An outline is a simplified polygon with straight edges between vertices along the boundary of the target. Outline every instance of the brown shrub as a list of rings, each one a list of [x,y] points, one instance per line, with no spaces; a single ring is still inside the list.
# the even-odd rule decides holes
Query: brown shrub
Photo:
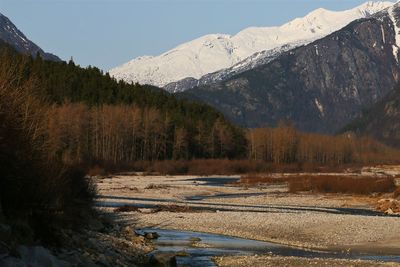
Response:
[[[392,199],[382,199],[378,201],[376,208],[376,210],[387,213],[388,214],[396,214],[400,213],[400,201]]]
[[[106,173],[105,169],[99,166],[100,165],[95,165],[95,166],[89,169],[87,173],[87,175],[92,177],[95,176],[105,176],[106,174]]]
[[[392,192],[395,188],[394,179],[391,177],[367,177],[335,176],[322,175],[314,177],[306,176],[291,177],[289,180],[289,192],[294,193],[303,191],[307,191],[323,193],[339,193],[360,194],[383,193]]]
[[[397,187],[393,194],[394,199],[395,198],[399,198],[400,196],[400,187]]]
[[[290,177],[274,177],[262,175],[254,174],[249,175],[241,176],[240,181],[237,183],[242,184],[250,185],[263,184],[278,184],[288,182],[289,178]]]
[[[138,161],[126,166],[126,170],[144,172],[149,174],[170,175],[181,175],[185,174],[196,175],[228,175],[254,173],[285,173],[308,172],[336,172],[343,171],[348,168],[358,168],[359,166],[347,164],[345,165],[330,165],[322,166],[317,164],[305,163],[279,164],[273,163],[269,163],[259,160],[240,160],[218,159],[194,159],[192,160],[177,160],[151,161]]]

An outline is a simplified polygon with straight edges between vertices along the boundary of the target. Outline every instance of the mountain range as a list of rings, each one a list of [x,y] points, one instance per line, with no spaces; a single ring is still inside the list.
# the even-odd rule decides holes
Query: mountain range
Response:
[[[210,34],[180,45],[173,49],[158,56],[144,56],[134,59],[123,65],[110,70],[110,74],[116,78],[129,82],[138,82],[144,84],[150,84],[163,87],[170,83],[176,82],[183,79],[199,79],[204,75],[232,67],[237,64],[243,65],[242,62],[256,53],[271,50],[270,52],[264,52],[268,55],[282,47],[284,52],[286,46],[294,47],[310,43],[340,29],[356,19],[368,17],[377,12],[392,5],[392,2],[375,2],[371,1],[352,9],[338,12],[326,10],[321,8],[315,10],[304,17],[296,19],[278,27],[253,27],[245,29],[235,35],[221,34]],[[184,91],[186,87],[170,85],[171,91]]]
[[[184,96],[203,101],[219,109],[232,120],[241,125],[250,127],[275,126],[280,120],[288,120],[293,122],[296,127],[304,131],[327,133],[335,133],[347,124],[361,116],[363,110],[372,106],[381,100],[392,90],[399,79],[400,70],[398,62],[399,32],[398,28],[400,12],[399,3],[372,16],[354,21],[345,27],[323,38],[308,44],[283,53],[269,63],[251,69],[220,82],[193,88],[183,93]]]

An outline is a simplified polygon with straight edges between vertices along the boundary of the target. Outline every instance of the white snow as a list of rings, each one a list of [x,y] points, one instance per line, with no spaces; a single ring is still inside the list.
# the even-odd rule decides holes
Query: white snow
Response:
[[[324,112],[324,108],[317,98],[315,98],[315,102],[316,106],[320,112],[321,116],[323,117],[325,115]]]
[[[397,23],[395,16],[394,9],[398,7],[398,5],[394,6],[392,6],[388,11],[389,16],[391,19],[392,20],[395,33],[395,37],[396,43],[397,44],[393,45],[393,53],[394,57],[398,62],[398,54],[400,46],[400,30],[398,26],[397,25],[398,21]]]
[[[382,39],[383,43],[386,44],[385,33],[383,26],[384,25],[381,25]]]
[[[287,44],[306,44],[323,37],[345,26],[352,21],[365,17],[391,6],[393,2],[375,2],[369,1],[355,8],[344,11],[331,11],[321,8],[313,11],[304,17],[296,19],[279,27],[251,27],[243,30],[233,36],[225,34],[210,34],[180,45],[173,49],[158,56],[147,56],[134,59],[109,71],[113,77],[130,82],[136,82],[161,86],[189,77],[198,79],[202,76],[222,69],[231,67],[255,53],[280,47]]]

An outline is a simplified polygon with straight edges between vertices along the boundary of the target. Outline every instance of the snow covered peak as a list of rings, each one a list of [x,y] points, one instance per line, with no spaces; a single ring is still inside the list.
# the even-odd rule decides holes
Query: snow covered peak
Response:
[[[110,74],[116,78],[131,82],[138,82],[144,84],[150,84],[162,87],[167,84],[189,77],[198,79],[204,75],[232,66],[257,52],[274,49],[289,44],[306,44],[323,37],[345,26],[356,19],[364,18],[391,6],[393,2],[380,2],[369,1],[355,8],[344,11],[331,11],[321,8],[314,10],[302,18],[297,18],[279,27],[251,27],[243,30],[233,36],[225,34],[209,34],[180,45],[173,49],[155,57],[149,56],[136,58],[123,65],[110,70]]]
[[[391,6],[395,3],[394,2],[390,2],[374,1],[369,1],[355,8],[357,10],[363,15],[371,15],[382,10]]]

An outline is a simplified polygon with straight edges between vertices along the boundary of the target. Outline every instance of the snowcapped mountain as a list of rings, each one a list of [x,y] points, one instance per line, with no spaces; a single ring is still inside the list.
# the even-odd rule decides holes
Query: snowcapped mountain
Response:
[[[58,57],[54,55],[49,53],[45,53],[42,49],[27,38],[8,18],[0,13],[0,40],[1,40],[15,48],[18,52],[23,53],[29,55],[36,56],[38,52],[44,59],[56,61],[62,61]]]
[[[180,97],[191,98],[208,104],[223,112],[226,117],[237,124],[247,127],[274,127],[281,121],[291,121],[296,128],[303,131],[335,134],[346,125],[363,115],[363,110],[368,110],[387,96],[400,81],[399,49],[400,45],[400,1],[392,6],[367,18],[357,20],[335,32],[311,43],[281,53],[273,60],[216,82],[194,87],[179,94]],[[359,131],[375,136],[385,141],[395,140],[400,145],[400,126],[397,113],[400,109],[396,107],[399,94],[395,93],[375,110],[370,111],[362,121]]]
[[[150,84],[162,87],[166,85],[189,77],[198,79],[207,74],[231,67],[258,52],[275,49],[289,44],[293,46],[310,43],[344,27],[349,23],[357,19],[364,18],[391,6],[394,2],[377,2],[369,1],[355,8],[344,11],[331,11],[321,8],[313,11],[304,17],[296,19],[279,27],[254,27],[248,28],[232,36],[225,34],[210,34],[180,45],[173,49],[158,56],[147,56],[139,57],[125,64],[110,70],[110,74],[116,78],[131,82],[138,82],[144,84]]]
[[[191,77],[167,84],[162,88],[169,92],[174,93],[183,92],[194,87],[199,86],[207,85],[218,82],[223,81],[243,72],[268,63],[275,59],[283,53],[293,49],[301,45],[301,42],[291,44],[287,44],[280,47],[269,50],[265,50],[260,52],[257,52],[236,64],[231,67],[227,68],[211,73],[205,75],[198,79],[193,78]]]

